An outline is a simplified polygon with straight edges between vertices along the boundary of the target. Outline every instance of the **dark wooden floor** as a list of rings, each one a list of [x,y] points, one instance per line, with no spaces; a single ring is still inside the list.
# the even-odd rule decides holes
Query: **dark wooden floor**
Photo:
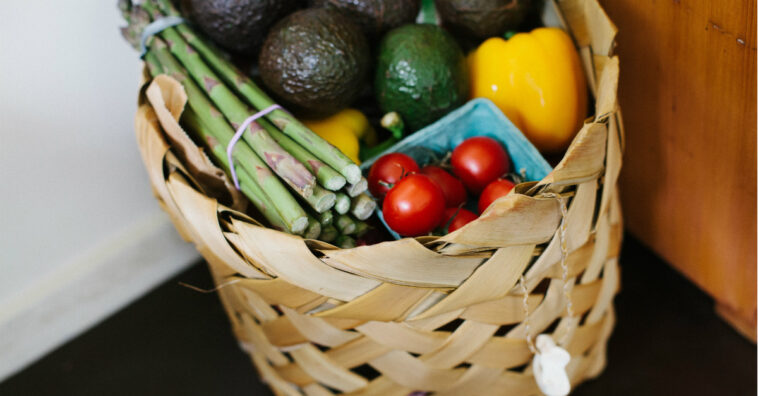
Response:
[[[188,270],[26,369],[0,384],[0,396],[89,395],[142,395],[184,395],[271,395],[260,382],[247,356],[238,348],[215,294],[202,294],[178,285],[179,281],[205,288],[213,287],[204,263],[199,263]],[[741,337],[714,315],[712,300],[700,292],[633,238],[627,236],[622,254],[622,290],[616,301],[618,323],[609,345],[607,370],[599,378],[582,385],[573,393],[578,396],[589,396],[752,395],[756,394],[756,346]]]

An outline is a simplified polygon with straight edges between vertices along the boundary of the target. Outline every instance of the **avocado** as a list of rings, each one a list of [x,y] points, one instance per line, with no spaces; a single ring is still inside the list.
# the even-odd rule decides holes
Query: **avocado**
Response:
[[[182,0],[182,10],[203,32],[222,48],[241,55],[253,56],[257,54],[268,30],[275,22],[300,7],[302,0]]]
[[[259,69],[261,78],[268,89],[291,109],[303,115],[311,117],[323,117],[333,114],[346,107],[356,99],[365,85],[369,70],[370,54],[367,42],[359,27],[338,11],[321,8],[312,8],[298,11],[278,22],[271,30],[263,45],[259,59]]]
[[[429,24],[411,24],[394,29],[386,34],[380,45],[374,88],[380,107],[385,113],[393,111],[399,113],[407,128],[413,132],[436,120],[465,102],[469,94],[467,65],[462,51],[452,36],[438,26]]]
[[[314,6],[335,9],[343,13],[358,24],[370,40],[377,39],[383,34],[391,29],[414,21],[419,12],[420,4],[420,0],[310,0],[310,4]]]
[[[515,30],[524,19],[531,5],[531,0],[435,0],[436,8],[444,26],[459,35],[477,39],[484,39],[494,36],[499,36],[509,30]]]

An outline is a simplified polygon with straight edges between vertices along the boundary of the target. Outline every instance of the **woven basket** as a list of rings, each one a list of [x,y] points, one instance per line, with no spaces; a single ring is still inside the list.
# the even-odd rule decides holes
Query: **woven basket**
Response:
[[[223,205],[204,192],[203,182],[169,143],[165,134],[172,128],[143,97],[136,119],[138,142],[157,199],[185,240],[192,241],[209,265],[237,339],[251,357],[262,378],[277,395],[405,395],[418,390],[443,395],[539,395],[529,363],[533,356],[531,338],[548,332],[570,352],[572,358],[567,369],[573,385],[599,374],[605,365],[605,347],[614,323],[613,298],[619,286],[618,256],[622,234],[621,215],[616,185],[623,148],[623,131],[616,99],[618,60],[613,54],[615,28],[595,0],[560,0],[557,24],[566,23],[578,46],[595,100],[595,116],[587,120],[560,163],[542,181],[519,184],[515,192],[496,202],[480,219],[445,237],[410,238],[346,250],[268,229],[247,215]],[[162,98],[176,120],[181,112],[181,95],[163,92]]]

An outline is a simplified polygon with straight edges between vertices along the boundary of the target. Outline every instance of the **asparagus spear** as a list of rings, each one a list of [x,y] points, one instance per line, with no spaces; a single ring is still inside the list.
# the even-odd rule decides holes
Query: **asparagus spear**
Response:
[[[345,235],[341,235],[339,236],[338,236],[335,242],[338,247],[347,249],[348,248],[354,248],[356,245],[356,241],[352,237]]]
[[[173,57],[161,40],[156,40],[148,53],[149,59],[160,62],[160,66],[163,70],[182,83],[187,93],[189,106],[207,128],[201,128],[201,132],[206,132],[202,139],[214,148],[218,144],[224,149],[234,133],[226,120],[208,100],[197,85],[185,75],[183,70],[179,64]],[[233,157],[242,168],[246,169],[249,176],[272,198],[272,203],[280,215],[286,226],[286,230],[295,234],[301,234],[307,225],[307,219],[306,214],[279,179],[272,174],[266,164],[245,144],[238,144],[233,153]],[[225,148],[222,155],[215,149],[211,149],[217,159],[223,162],[226,158]]]
[[[326,242],[331,242],[335,240],[339,234],[339,233],[333,224],[322,227],[322,231],[320,236],[319,239]]]
[[[150,23],[150,16],[145,11],[138,7],[134,7],[131,0],[118,0],[118,7],[123,17],[127,22],[127,26],[121,28],[122,35],[128,43],[137,49],[140,49],[141,41],[141,35],[144,28],[146,26]]]
[[[327,190],[318,185],[314,185],[313,193],[308,197],[304,200],[314,209],[319,213],[322,213],[330,209],[334,206],[336,199],[336,194],[333,192]]]
[[[164,70],[157,57],[154,52],[149,52],[145,54],[144,60],[148,68],[150,75],[154,77],[161,74],[164,74]]]
[[[372,198],[365,193],[363,193],[352,200],[351,212],[356,218],[360,220],[364,220],[368,219],[376,208],[377,204]]]
[[[348,235],[354,233],[356,229],[356,225],[354,221],[350,216],[346,215],[338,215],[334,220],[334,224],[339,232],[342,234]]]
[[[276,110],[266,115],[266,118],[279,128],[282,132],[307,149],[322,161],[330,166],[344,176],[348,183],[357,183],[361,176],[360,168],[338,149],[314,133],[289,113],[283,110]],[[245,75],[238,70],[221,56],[214,49],[199,38],[185,25],[180,25],[176,28],[180,33],[219,75],[255,108],[264,109],[274,104],[273,100],[261,89]],[[163,12],[169,15],[180,15],[167,0],[161,0],[160,4]]]
[[[238,176],[241,181],[240,186],[241,190],[251,201],[255,206],[267,220],[272,227],[278,230],[299,234],[303,232],[302,226],[298,224],[294,226],[295,230],[290,230],[284,222],[279,213],[275,210],[276,206],[272,200],[254,180],[248,173],[246,169],[241,168]]]
[[[327,226],[332,224],[334,217],[334,213],[330,210],[324,212],[319,215],[319,220],[322,226],[323,226]],[[322,231],[323,231],[323,227],[322,227]]]
[[[355,197],[366,191],[368,188],[368,184],[366,179],[362,177],[357,183],[351,184],[347,186],[346,191],[350,197]]]
[[[366,234],[370,229],[371,228],[367,223],[362,221],[356,220],[355,223],[356,223],[356,227],[355,236],[359,238]]]
[[[339,214],[346,214],[350,209],[351,201],[347,194],[339,191],[336,195],[336,201],[334,206],[334,210]]]
[[[314,239],[318,238],[322,231],[322,227],[318,220],[314,217],[308,214],[308,226],[303,236],[304,238],[309,239]]]
[[[168,28],[157,34],[165,40],[172,54],[181,62],[188,73],[198,85],[202,87],[211,99],[235,128],[243,123],[252,113],[249,107],[239,100],[228,87],[221,83],[219,78],[215,74],[203,61],[200,55],[189,46],[174,28]],[[316,183],[315,177],[298,161],[278,144],[271,137],[258,123],[254,122],[249,125],[248,132],[243,134],[243,138],[267,165],[300,195],[305,198],[312,194],[313,187]],[[150,1],[143,1],[140,6],[155,19],[162,16]]]

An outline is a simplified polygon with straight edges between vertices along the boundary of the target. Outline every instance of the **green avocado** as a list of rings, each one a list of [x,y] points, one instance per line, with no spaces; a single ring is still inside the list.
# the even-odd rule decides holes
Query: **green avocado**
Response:
[[[387,33],[380,44],[378,61],[374,87],[380,107],[385,113],[393,111],[399,113],[407,128],[411,131],[417,130],[435,121],[466,101],[469,93],[467,66],[464,54],[452,36],[438,26],[429,24],[412,24],[397,28]]]
[[[515,30],[524,19],[531,6],[531,0],[435,0],[436,8],[444,26],[459,35],[475,39],[484,39],[494,36],[500,36],[508,30]]]
[[[261,78],[268,89],[280,100],[297,113],[311,117],[324,117],[335,113],[351,104],[365,87],[370,65],[370,52],[366,39],[358,26],[338,11],[320,8],[312,8],[298,11],[278,22],[271,30],[263,45],[259,58],[259,69]]]
[[[181,3],[183,12],[190,17],[195,24],[218,45],[234,53],[252,56],[257,54],[268,30],[277,20],[294,11],[301,6],[301,0],[182,0]]]
[[[380,38],[382,34],[391,29],[414,21],[419,12],[420,4],[420,0],[310,0],[309,3],[314,6],[336,9],[357,22],[369,39],[376,39]]]

